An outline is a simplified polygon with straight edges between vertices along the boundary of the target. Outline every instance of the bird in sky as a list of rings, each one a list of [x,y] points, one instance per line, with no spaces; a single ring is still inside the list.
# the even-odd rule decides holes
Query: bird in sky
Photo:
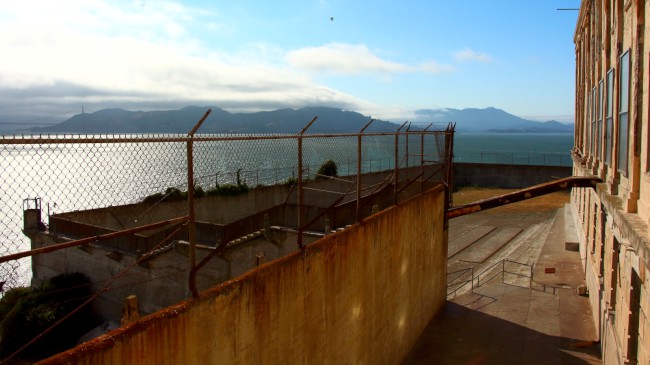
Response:
[[[330,20],[333,21],[334,21],[334,17],[330,17]]]

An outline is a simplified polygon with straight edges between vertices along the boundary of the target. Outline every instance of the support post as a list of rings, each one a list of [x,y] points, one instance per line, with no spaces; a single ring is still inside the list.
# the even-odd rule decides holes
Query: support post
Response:
[[[359,222],[361,221],[361,187],[362,183],[361,178],[361,171],[362,163],[361,165],[362,153],[362,135],[365,130],[373,121],[371,118],[368,123],[361,129],[357,136],[358,138],[357,161],[357,182],[356,217],[356,221]]]
[[[303,201],[304,197],[303,192],[303,178],[302,180],[303,172],[303,149],[302,151],[303,143],[303,135],[312,124],[316,121],[317,117],[315,117],[299,132],[298,139],[298,174],[297,178],[298,192],[298,212],[297,223],[298,227],[297,234],[297,243],[300,249],[304,248],[303,239],[303,206],[304,202]]]
[[[450,123],[447,128],[445,134],[446,158],[447,175],[446,177],[447,193],[446,204],[448,210],[453,204],[453,188],[454,184],[453,179],[453,145],[454,139],[455,123]]]
[[[395,166],[394,177],[394,204],[398,203],[399,179],[399,165],[400,167],[399,158],[399,133],[402,128],[409,122],[405,121],[397,130],[395,133],[395,143],[394,162]]]
[[[420,168],[421,166],[420,173],[420,192],[421,194],[424,190],[424,141],[425,141],[424,137],[426,133],[429,128],[434,123],[430,123],[421,133],[420,158],[421,156],[420,163]]]
[[[195,213],[194,185],[193,142],[194,134],[209,115],[212,109],[208,109],[201,119],[197,122],[188,135],[187,148],[187,158],[188,166],[187,178],[188,192],[187,196],[188,202],[188,230],[189,252],[190,268],[189,283],[189,287],[193,297],[198,297],[198,291],[196,285],[196,271],[192,269],[196,266],[196,236]]]

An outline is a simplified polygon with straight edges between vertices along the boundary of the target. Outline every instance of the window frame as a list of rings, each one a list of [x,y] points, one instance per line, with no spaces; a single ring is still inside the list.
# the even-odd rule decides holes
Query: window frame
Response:
[[[615,74],[615,68],[610,68],[607,73],[606,78],[606,91],[605,114],[605,129],[604,142],[605,146],[604,161],[606,165],[611,165],[612,161],[613,137],[613,130],[614,132],[613,123],[614,96]]]
[[[618,124],[617,129],[618,135],[617,170],[624,176],[628,176],[629,158],[629,131],[630,77],[631,62],[630,57],[630,51],[628,48],[619,58],[620,63],[619,72],[618,119]]]
[[[596,155],[598,160],[602,160],[603,142],[602,131],[603,133],[603,97],[604,81],[605,80],[601,79],[598,84],[597,91],[596,114],[596,121],[597,125],[596,136]]]

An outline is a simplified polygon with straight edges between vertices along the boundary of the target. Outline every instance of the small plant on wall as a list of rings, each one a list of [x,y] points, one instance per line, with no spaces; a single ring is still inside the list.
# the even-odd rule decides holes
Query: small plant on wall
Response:
[[[334,177],[338,176],[337,166],[335,162],[333,160],[329,159],[322,164],[317,172],[318,176],[327,176]]]

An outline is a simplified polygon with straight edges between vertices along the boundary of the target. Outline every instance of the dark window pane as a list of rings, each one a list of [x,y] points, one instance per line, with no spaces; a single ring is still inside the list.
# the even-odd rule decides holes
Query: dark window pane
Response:
[[[628,161],[628,113],[619,113],[619,136],[618,140],[619,144],[618,159],[618,169],[622,174],[626,175],[628,166],[627,167]]]
[[[605,163],[607,164],[611,164],[612,140],[613,122],[613,118],[609,116],[606,120],[605,137]]]
[[[610,119],[613,115],[613,98],[614,76],[614,70],[610,69],[607,74],[607,93],[606,100],[607,98],[606,107],[606,117]]]

